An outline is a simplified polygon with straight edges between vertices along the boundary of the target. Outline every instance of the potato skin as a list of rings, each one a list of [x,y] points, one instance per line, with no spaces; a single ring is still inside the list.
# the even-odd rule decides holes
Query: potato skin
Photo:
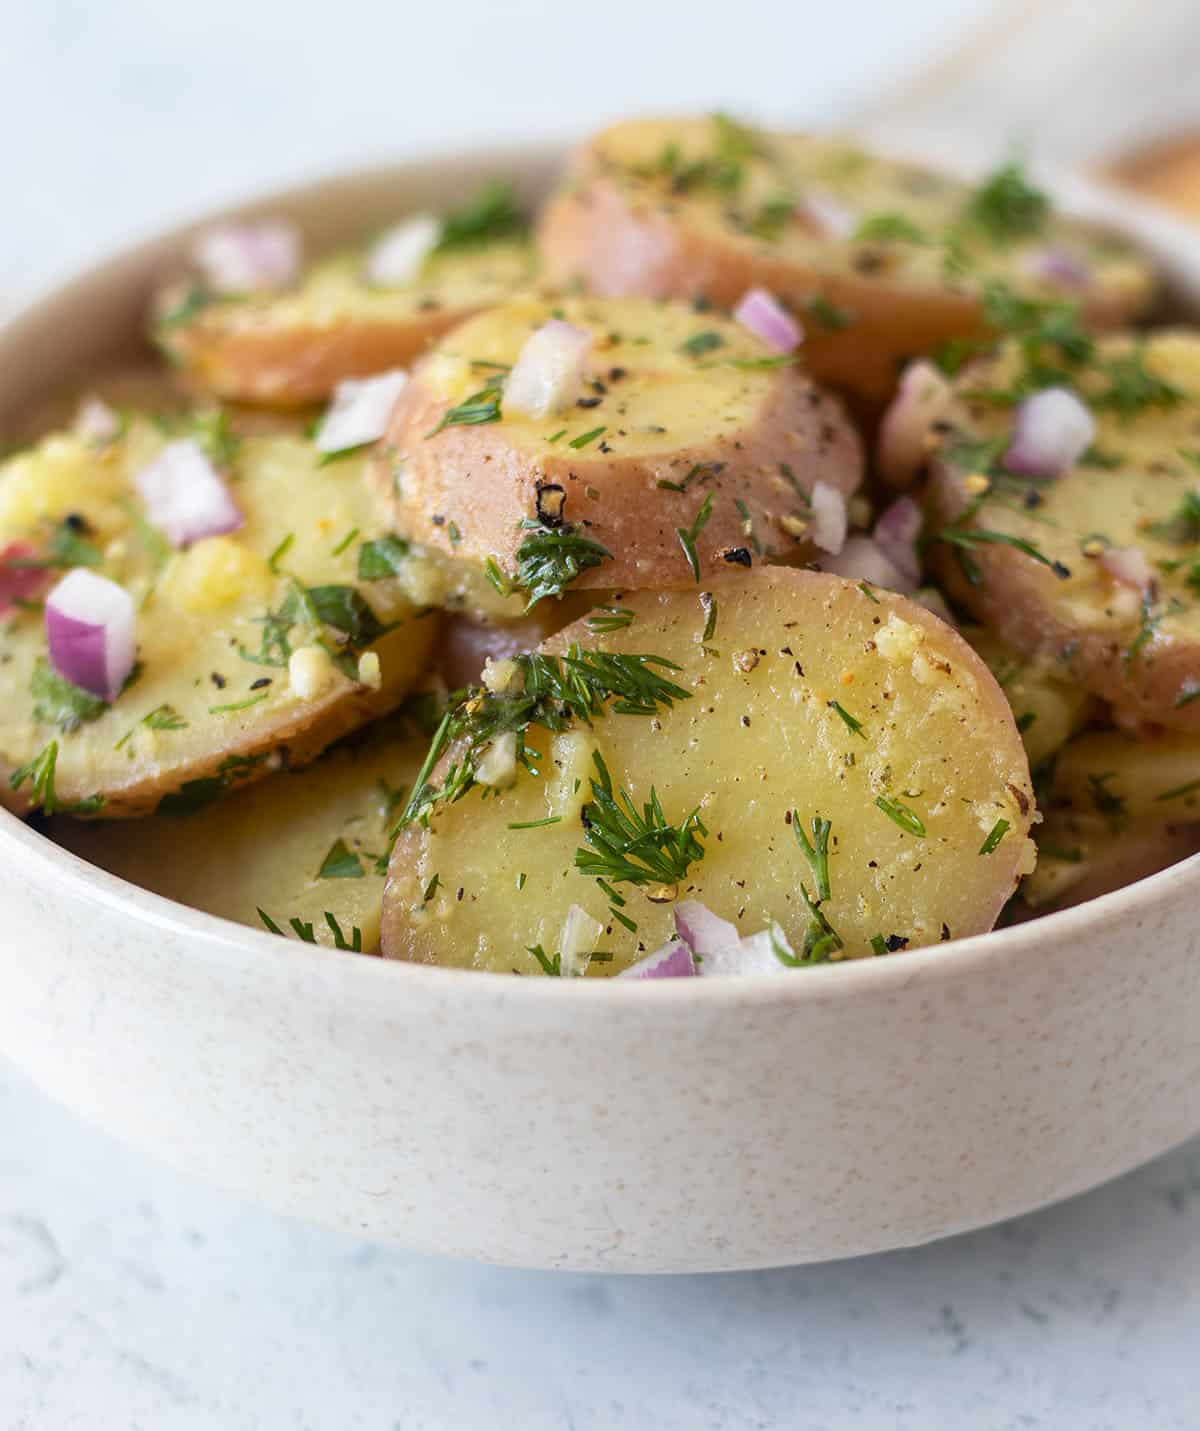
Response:
[[[425,669],[437,636],[438,616],[418,612],[395,580],[360,582],[356,572],[358,544],[375,536],[359,457],[321,468],[310,445],[291,433],[245,435],[230,460],[229,484],[246,522],[237,532],[155,556],[135,523],[142,516],[131,474],[160,451],[167,437],[149,420],[134,417],[120,439],[100,450],[69,434],[53,434],[0,468],[0,541],[25,540],[37,547],[68,513],[82,520],[103,572],[126,588],[138,606],[138,674],[112,704],[71,730],[39,717],[33,693],[34,674],[46,651],[41,611],[14,611],[0,631],[0,803],[20,815],[30,811],[30,782],[12,790],[11,774],[56,740],[56,799],[63,807],[101,795],[107,819],[144,815],[194,781],[212,781],[205,792],[211,796],[313,758],[336,738],[395,707]],[[304,697],[293,688],[285,660],[264,664],[240,653],[260,648],[266,614],[283,606],[294,579],[304,585],[353,588],[388,630],[360,649],[380,657],[378,690],[333,667],[325,686]],[[328,637],[298,620],[288,629],[292,649]],[[267,559],[289,537],[284,567],[274,570]],[[351,530],[357,540],[334,555],[332,548]],[[167,725],[146,724],[155,711],[170,713]]]
[[[377,952],[383,877],[375,862],[385,848],[395,807],[394,793],[412,782],[425,751],[425,741],[401,720],[385,721],[357,739],[345,741],[302,770],[276,773],[184,819],[153,815],[139,821],[81,821],[58,815],[48,822],[48,833],[57,843],[111,873],[182,904],[262,930],[261,907],[287,935],[292,917],[311,924],[317,944],[336,948],[336,939],[324,913],[331,912],[351,943],[353,928],[360,929],[363,953]],[[320,877],[324,861],[339,838],[358,861],[360,876]]]
[[[513,787],[483,801],[477,791],[400,832],[385,893],[382,946],[387,957],[537,974],[526,948],[539,942],[552,953],[569,904],[577,903],[607,926],[602,947],[615,957],[593,972],[614,972],[670,932],[670,909],[630,883],[618,886],[638,933],[631,936],[611,917],[607,895],[574,867],[595,751],[639,803],[654,785],[670,821],[697,807],[708,830],[704,858],[691,867],[677,897],[699,899],[748,934],[777,918],[795,945],[802,942],[806,918],[796,890],[811,877],[790,827],[793,808],[804,823],[817,813],[833,820],[829,917],[845,939],[847,957],[866,955],[876,932],[920,945],[989,929],[1031,858],[1027,833],[1035,814],[1026,758],[1005,698],[981,659],[945,624],[907,599],[816,572],[767,567],[712,585],[719,615],[712,645],[701,647],[704,615],[694,596],[678,592],[640,593],[622,598],[636,616],[627,628],[598,637],[582,622],[554,636],[543,650],[562,653],[573,640],[595,649],[662,655],[683,668],[670,676],[694,695],[654,718],[611,714],[556,736],[533,728],[525,741],[542,756],[540,777],[520,772]],[[906,833],[874,802],[881,795],[919,807],[928,837]],[[1010,822],[992,853],[979,852],[998,817]],[[832,704],[835,700],[864,728],[856,735]],[[551,815],[558,823],[513,830]],[[424,898],[435,872],[439,890]]]
[[[165,317],[181,302],[178,287],[160,295],[151,324],[155,340],[196,387],[228,400],[287,408],[325,400],[338,382],[409,365],[433,342],[468,317],[527,285],[533,278],[533,256],[525,243],[501,242],[430,261],[423,277],[399,289],[371,289],[360,276],[361,256],[347,255],[317,264],[304,276],[297,292],[210,303],[182,322]]]
[[[400,398],[371,470],[375,491],[392,524],[418,542],[480,565],[492,556],[510,573],[525,532],[521,523],[538,519],[546,489],[563,491],[562,518],[611,552],[611,558],[580,574],[576,588],[646,588],[688,584],[693,581],[677,532],[691,527],[707,495],[714,497],[711,516],[695,541],[704,581],[734,562],[755,560],[754,544],[770,559],[802,560],[811,555],[805,495],[819,479],[849,496],[862,481],[862,444],[836,398],[824,393],[792,366],[755,370],[705,368],[678,353],[685,336],[704,329],[722,335],[720,354],[756,362],[770,355],[760,342],[729,321],[675,306],[621,299],[609,302],[515,303],[456,329],[418,368]],[[449,427],[431,436],[452,403],[465,395],[463,380],[448,392],[442,378],[449,363],[485,357],[512,362],[523,340],[554,310],[597,333],[591,373],[607,394],[586,397],[583,413],[569,409],[552,417]],[[661,393],[666,431],[660,438],[621,427],[628,393]],[[582,436],[591,426],[607,428],[603,437],[578,450],[549,440],[560,428]],[[606,342],[608,331],[651,336],[649,345]],[[481,380],[468,370],[467,388]]]
[[[1192,334],[1164,331],[1142,344],[1147,370],[1177,385],[1180,396],[1172,405],[1155,405],[1128,419],[1099,409],[1096,448],[1108,466],[1084,460],[1052,481],[1036,483],[1009,478],[976,509],[964,529],[994,529],[1028,541],[1069,574],[1064,578],[1023,552],[1004,545],[979,546],[970,551],[980,579],[971,582],[953,548],[941,542],[930,547],[930,559],[952,597],[1018,651],[1110,703],[1118,723],[1125,727],[1200,732],[1200,702],[1190,698],[1200,687],[1200,609],[1187,582],[1189,545],[1161,539],[1155,531],[1197,485],[1196,471],[1183,453],[1193,445],[1200,390],[1200,341]],[[974,499],[969,489],[971,443],[1006,437],[1013,420],[1011,408],[975,403],[965,430],[949,433],[931,466],[929,531],[961,524]],[[1101,560],[1105,545],[1142,551],[1155,577],[1148,608],[1140,594],[1112,579]],[[996,358],[972,365],[959,382],[965,387],[1004,387],[1015,371],[1016,356],[1007,346]],[[1134,338],[1103,339],[1100,354],[1111,359],[1131,354]],[[1081,374],[1078,382],[1085,397],[1096,389],[1095,378]],[[1035,507],[1020,507],[1025,489],[1035,490]],[[1094,533],[1101,542],[1090,557],[1082,549]]]
[[[1038,834],[1039,856],[1037,868],[1021,886],[1020,903],[1038,916],[1076,906],[1139,881],[1200,851],[1200,823],[1141,820],[1117,830],[1097,815],[1053,812]]]
[[[651,174],[657,158],[669,144],[691,158],[711,148],[710,124],[698,119],[650,119],[619,124],[595,136],[576,154],[568,183],[544,206],[536,234],[546,279],[561,284],[581,280],[597,295],[635,294],[688,300],[701,294],[719,306],[733,307],[749,287],[764,286],[803,318],[817,297],[853,319],[844,328],[806,320],[805,357],[812,375],[876,405],[888,399],[903,361],[935,351],[949,339],[984,337],[988,331],[973,290],[947,282],[936,269],[908,271],[906,245],[867,245],[842,238],[803,237],[780,244],[755,235],[725,216],[742,200],[738,193],[713,200],[699,190],[680,193]],[[759,142],[777,171],[802,190],[809,179],[857,166],[862,179],[818,179],[819,189],[836,182],[851,193],[864,189],[874,212],[899,210],[940,226],[950,221],[969,193],[967,187],[910,166],[863,155],[845,141],[790,135],[759,135]],[[1149,305],[1155,284],[1146,264],[1108,265],[1112,283],[1096,283],[1082,298],[1089,323],[1096,328],[1120,326]],[[1041,291],[1021,270],[1012,244],[983,259],[986,276],[1003,276],[1023,292]],[[778,193],[778,178],[752,159],[744,185],[760,202]],[[1058,226],[1079,238],[1081,226]]]

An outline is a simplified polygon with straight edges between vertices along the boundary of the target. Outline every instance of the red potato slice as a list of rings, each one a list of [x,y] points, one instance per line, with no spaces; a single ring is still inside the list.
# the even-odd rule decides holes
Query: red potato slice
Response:
[[[952,534],[929,551],[952,596],[1023,655],[1109,702],[1121,725],[1200,731],[1200,609],[1191,577],[1200,559],[1200,532],[1190,504],[1200,504],[1200,477],[1194,457],[1200,409],[1200,339],[1190,333],[1170,332],[1141,339],[1113,338],[1102,341],[1096,360],[1073,373],[1076,387],[1090,401],[1097,426],[1093,446],[1077,462],[1052,480],[1017,476],[1003,465],[1015,424],[1011,406],[973,401],[964,426],[944,435],[932,470],[930,531]],[[1005,390],[1022,370],[1017,352],[1008,346],[996,358],[974,363],[958,382],[963,393]]]
[[[1025,295],[1079,300],[1093,327],[1119,327],[1148,308],[1157,286],[1150,265],[1122,240],[1047,214],[1001,178],[983,193],[924,168],[869,155],[846,139],[749,131],[719,117],[636,120],[615,125],[592,138],[576,156],[570,177],[541,214],[536,240],[548,282],[581,281],[597,295],[637,294],[688,300],[701,294],[717,305],[733,307],[749,288],[768,288],[805,323],[805,359],[813,376],[876,404],[889,397],[904,359],[936,350],[949,339],[978,337],[987,332],[977,297],[985,283],[1000,279]],[[947,241],[953,234],[954,265],[947,265]]]
[[[765,568],[712,584],[713,606],[679,591],[626,595],[629,624],[602,634],[579,622],[545,643],[543,654],[561,657],[576,642],[594,653],[659,656],[677,666],[655,668],[684,694],[643,713],[610,711],[553,731],[534,725],[518,735],[538,773],[514,766],[498,771],[502,737],[474,748],[463,731],[431,777],[443,789],[453,764],[493,783],[491,791],[468,782],[461,799],[429,807],[427,825],[408,823],[393,851],[384,904],[382,948],[387,957],[537,974],[534,944],[552,958],[572,904],[604,925],[603,950],[613,957],[594,971],[615,973],[671,934],[670,899],[697,899],[748,935],[776,919],[798,950],[809,922],[798,889],[814,880],[794,834],[794,817],[806,833],[817,815],[830,820],[830,893],[821,910],[843,941],[838,958],[869,955],[876,935],[890,948],[922,945],[989,929],[1033,857],[1028,834],[1035,815],[1027,761],[1007,701],[982,661],[951,628],[911,601],[818,572]],[[655,792],[666,820],[679,827],[693,810],[704,826],[703,853],[671,887],[615,876],[608,890],[576,865],[576,851],[588,847],[598,758],[639,807]],[[510,709],[523,688],[521,666],[490,669],[491,691],[476,692],[462,712],[468,731]]]
[[[438,338],[468,316],[504,299],[533,280],[533,258],[528,244],[507,240],[430,259],[416,280],[393,288],[372,287],[363,275],[363,254],[340,255],[314,264],[293,291],[195,303],[188,288],[174,287],[159,298],[152,324],[155,340],[195,387],[229,400],[293,408],[325,399],[339,382],[408,365]]]
[[[1100,816],[1057,811],[1049,816],[1037,835],[1038,859],[1037,869],[1021,884],[1020,903],[1038,915],[1078,905],[1139,881],[1200,851],[1200,822],[1174,821],[1135,821],[1117,829]]]
[[[421,544],[480,567],[492,558],[509,577],[521,580],[520,550],[529,537],[529,522],[562,534],[572,530],[609,553],[576,578],[574,587],[611,589],[687,585],[695,580],[678,533],[693,528],[700,578],[707,581],[730,564],[808,559],[820,523],[809,496],[820,481],[836,505],[856,489],[862,479],[862,447],[840,404],[739,325],[712,314],[643,300],[574,300],[557,305],[529,298],[491,311],[457,328],[422,362],[402,394],[373,466],[374,487],[387,520]],[[593,337],[586,372],[562,409],[537,419],[505,408],[502,392],[491,389],[500,420],[442,426],[458,407],[514,364],[524,344],[555,313]]]
[[[54,434],[0,466],[0,550],[28,552],[48,563],[39,597],[66,569],[81,566],[119,585],[134,602],[137,664],[111,704],[61,680],[49,662],[44,616],[38,602],[7,610],[0,631],[0,801],[20,814],[37,805],[116,817],[191,810],[275,769],[303,764],[343,734],[396,706],[427,666],[439,619],[414,607],[395,575],[360,577],[363,548],[386,537],[373,518],[358,456],[324,466],[311,443],[292,433],[238,434],[208,413],[160,418],[128,416],[107,442],[89,441],[73,433]],[[175,550],[152,523],[134,477],[172,441],[187,437],[207,443],[243,521],[239,529]]]

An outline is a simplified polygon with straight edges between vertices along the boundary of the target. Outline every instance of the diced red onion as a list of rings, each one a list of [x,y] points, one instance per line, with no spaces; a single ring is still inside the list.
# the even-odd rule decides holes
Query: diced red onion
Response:
[[[1092,270],[1083,258],[1069,250],[1059,247],[1048,246],[1030,251],[1021,258],[1021,266],[1024,272],[1034,279],[1071,289],[1087,289],[1092,283]]]
[[[946,419],[953,408],[953,391],[945,376],[929,361],[922,359],[909,364],[902,375],[894,398],[883,418],[878,433],[876,455],[880,476],[893,487],[906,487],[912,483],[925,465],[929,454],[927,443],[933,424]]]
[[[88,569],[79,566],[65,575],[47,596],[45,607],[45,626],[51,667],[65,680],[111,703],[119,694],[134,665],[136,615],[132,598],[122,587]]]
[[[699,901],[687,900],[674,905],[673,914],[677,934],[695,954],[702,956],[712,953],[737,941],[739,936],[735,925],[718,917]]]
[[[585,974],[592,955],[603,933],[604,926],[576,904],[571,904],[565,918],[560,938],[560,972],[562,977],[580,977]]]
[[[1063,387],[1051,387],[1043,390],[1023,400],[1016,408],[1012,440],[1004,456],[1005,466],[1012,472],[1030,476],[1054,477],[1069,469],[1095,441],[1096,425],[1091,411],[1076,394]]]
[[[346,379],[336,385],[332,401],[323,418],[314,439],[317,450],[326,453],[341,452],[376,441],[384,434],[396,402],[408,379],[405,370],[394,369],[366,379]]]
[[[881,550],[873,539],[859,534],[848,538],[841,552],[837,555],[823,556],[818,563],[821,569],[849,580],[862,580],[885,589],[902,592],[906,590],[905,577]]]
[[[193,245],[192,256],[209,286],[219,294],[232,294],[279,290],[292,284],[299,274],[301,259],[301,241],[297,227],[279,220],[255,223],[232,224],[214,228],[200,235]]]
[[[910,592],[920,585],[921,567],[917,546],[923,523],[922,510],[912,498],[906,496],[899,498],[889,505],[877,520],[873,534],[877,547],[901,574],[904,584],[899,590]]]
[[[790,313],[765,289],[755,288],[746,291],[733,313],[734,318],[779,354],[792,352],[798,347],[804,336],[803,329]]]
[[[1154,570],[1142,550],[1136,547],[1107,548],[1099,558],[1099,563],[1116,582],[1143,594],[1151,589],[1155,580]]]
[[[94,396],[89,396],[81,402],[74,421],[73,430],[76,436],[83,441],[98,445],[110,442],[119,434],[121,424],[117,413],[106,403]]]
[[[834,238],[849,238],[859,225],[859,216],[844,203],[831,195],[821,191],[809,190],[796,205],[797,214],[820,236]]]
[[[239,529],[245,522],[227,487],[199,442],[188,438],[169,443],[152,462],[133,473],[133,481],[141,495],[152,523],[161,529],[173,546],[181,548],[203,538],[225,534]]]
[[[381,287],[396,287],[410,282],[417,277],[425,261],[439,242],[442,230],[441,221],[431,214],[417,214],[388,229],[371,247],[364,262],[368,282]]]
[[[790,972],[790,967],[781,960],[777,951],[782,951],[786,956],[795,957],[784,933],[776,923],[768,928],[704,956],[698,962],[698,972],[701,977],[720,977],[734,975],[774,975]]]
[[[819,480],[812,489],[811,498],[813,522],[812,535],[815,545],[823,551],[836,555],[842,551],[846,541],[848,530],[848,515],[845,497],[839,489]]]
[[[21,602],[35,599],[46,583],[47,577],[45,567],[26,564],[38,561],[40,553],[29,543],[17,541],[7,544],[0,552],[0,617],[7,617]]]
[[[540,326],[524,343],[504,386],[504,408],[541,418],[560,409],[573,400],[583,379],[593,340],[590,332],[560,319],[552,318]]]
[[[673,939],[657,950],[645,956],[621,972],[617,977],[635,979],[652,979],[686,977],[696,976],[697,970],[691,949],[682,939]]]

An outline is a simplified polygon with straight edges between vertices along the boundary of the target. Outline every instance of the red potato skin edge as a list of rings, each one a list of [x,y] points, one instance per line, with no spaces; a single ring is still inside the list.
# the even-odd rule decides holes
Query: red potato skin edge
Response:
[[[542,211],[535,237],[546,280],[561,285],[581,280],[595,295],[690,299],[702,294],[720,307],[733,308],[750,287],[764,287],[802,318],[810,301],[818,295],[853,318],[847,328],[826,332],[813,322],[806,322],[803,352],[811,376],[877,406],[891,398],[900,370],[911,358],[931,354],[951,339],[983,339],[991,334],[974,297],[937,287],[911,287],[849,272],[823,272],[697,232],[659,200],[632,196],[618,181],[601,175],[576,181],[575,186],[552,197]],[[1119,326],[1136,316],[1125,304],[1085,301],[1087,323],[1098,330]]]
[[[1052,661],[1060,671],[1111,705],[1114,720],[1125,729],[1163,729],[1193,733],[1200,732],[1200,699],[1179,707],[1176,703],[1200,685],[1200,643],[1156,632],[1131,661],[1126,658],[1137,627],[1120,634],[1081,630],[1053,617],[1051,605],[1058,579],[1039,563],[1013,549],[996,547],[977,548],[971,553],[983,576],[978,587],[967,581],[949,546],[937,543],[929,552],[938,582],[954,600],[1023,655]],[[953,522],[964,508],[957,474],[936,461],[931,467],[930,504],[933,524],[938,528]]]
[[[447,404],[428,390],[418,370],[401,395],[368,477],[388,519],[407,536],[459,559],[482,563],[493,556],[510,569],[523,536],[521,522],[537,516],[539,489],[558,483],[566,490],[563,518],[612,553],[612,559],[582,573],[572,586],[577,589],[686,587],[693,580],[676,529],[690,529],[708,492],[714,495],[712,514],[696,541],[702,581],[727,568],[726,552],[749,547],[734,498],[743,500],[765,542],[782,551],[784,560],[807,561],[814,553],[810,544],[786,534],[775,519],[796,510],[794,494],[780,488],[780,462],[787,462],[806,492],[820,479],[850,497],[863,480],[863,444],[840,403],[793,369],[779,369],[755,425],[705,445],[641,457],[604,456],[596,449],[532,457],[511,446],[503,424],[448,428],[430,438]],[[726,470],[681,494],[658,486],[659,480],[679,481],[694,465],[725,461]],[[404,458],[400,495],[394,489],[393,473],[400,453]],[[449,535],[451,521],[460,535],[456,544]]]

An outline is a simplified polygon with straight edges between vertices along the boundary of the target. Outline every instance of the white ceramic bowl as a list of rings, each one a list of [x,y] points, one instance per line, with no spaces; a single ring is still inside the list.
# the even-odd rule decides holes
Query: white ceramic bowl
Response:
[[[1200,1130],[1200,856],[1091,904],[1002,932],[871,962],[816,968],[785,979],[662,983],[533,980],[391,963],[312,949],[180,907],[89,866],[5,814],[0,832],[0,1047],[65,1104],[181,1168],[285,1211],[422,1250],[534,1266],[635,1271],[726,1269],[803,1262],[913,1244],[1019,1213],[1112,1177]],[[136,350],[147,293],[189,238],[186,230],[141,246],[40,301],[0,332],[0,429],[48,392]],[[534,195],[558,156],[528,151],[482,154],[318,184],[239,211],[294,215],[321,245],[362,231],[410,208],[439,206],[496,171],[519,174]],[[1192,300],[1200,290],[1200,239],[1155,212],[1120,201],[1122,221],[1161,255]],[[1076,187],[1073,197],[1111,213],[1111,200]]]

